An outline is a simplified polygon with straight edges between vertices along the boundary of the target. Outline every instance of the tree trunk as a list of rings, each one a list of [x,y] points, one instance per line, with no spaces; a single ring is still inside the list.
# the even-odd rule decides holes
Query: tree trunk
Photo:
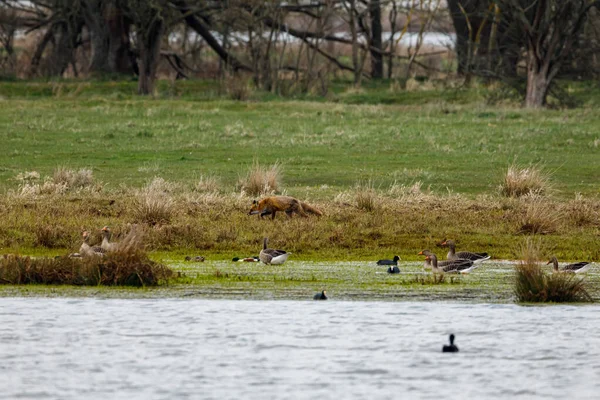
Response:
[[[548,75],[548,68],[544,63],[541,66],[530,48],[528,57],[527,74],[527,82],[525,104],[526,108],[542,108],[546,103],[546,99],[551,82]]]
[[[106,8],[106,24],[108,27],[109,36],[108,59],[109,70],[113,73],[128,74],[135,72],[135,61],[132,62],[132,55],[131,46],[129,38],[130,28],[130,21],[123,15],[123,10],[114,5],[110,4]]]
[[[380,0],[370,0],[369,7],[369,11],[371,23],[371,75],[373,79],[379,79],[383,78],[383,57],[381,52],[382,48],[382,35],[381,12],[381,7]]]
[[[161,19],[156,19],[148,28],[145,32],[138,32],[139,39],[139,53],[140,57],[139,64],[138,94],[143,95],[149,95],[153,93],[157,67],[159,62],[161,41],[164,23]]]

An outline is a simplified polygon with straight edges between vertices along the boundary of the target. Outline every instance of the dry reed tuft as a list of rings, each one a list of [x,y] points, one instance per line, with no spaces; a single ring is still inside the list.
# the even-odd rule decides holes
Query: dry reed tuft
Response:
[[[539,262],[542,251],[540,241],[528,238],[522,245],[519,251],[521,260],[515,267],[516,276],[515,289],[515,293],[518,302],[585,302],[592,301],[591,297],[587,291],[584,280],[577,277],[573,274],[557,273],[549,275],[545,273]]]
[[[546,194],[550,189],[550,174],[544,171],[540,168],[536,166],[522,167],[512,163],[508,168],[500,188],[501,193],[505,196],[510,197],[520,197],[528,195],[535,195],[540,196]]]
[[[143,223],[150,225],[168,224],[176,213],[176,204],[171,194],[174,186],[161,178],[154,178],[150,183],[138,191],[133,202],[133,214],[136,222]]]
[[[563,218],[563,212],[553,203],[534,196],[526,200],[525,209],[523,214],[519,220],[519,233],[528,234],[549,234],[557,231],[560,220]]]
[[[240,180],[240,188],[250,196],[255,196],[280,192],[282,176],[282,169],[281,164],[276,163],[267,168],[261,166],[256,160],[250,168],[249,172],[244,179]]]
[[[377,192],[375,189],[372,181],[368,181],[364,183],[359,182],[356,186],[355,191],[355,199],[357,208],[368,212],[372,212],[379,208],[380,204],[380,200]]]
[[[126,248],[110,253],[103,257],[75,258],[64,257],[52,258],[33,258],[14,255],[6,255],[0,259],[0,284],[20,284],[83,285],[132,286],[137,287],[158,285],[172,276],[173,272],[170,268],[149,259],[144,251],[138,248]]]
[[[57,185],[61,185],[65,186],[70,189],[77,189],[89,187],[94,185],[93,171],[89,169],[81,169],[78,171],[72,170],[65,167],[59,167],[53,172],[52,182]]]
[[[569,220],[569,222],[575,226],[582,227],[582,226],[591,225],[600,226],[600,207],[597,202],[591,201],[590,199],[586,199],[579,193],[577,193],[574,200],[569,201],[568,203],[564,204],[562,208],[565,214],[565,218]]]
[[[195,190],[202,193],[216,193],[220,192],[222,186],[220,181],[217,177],[213,176],[206,176],[202,175],[198,181],[195,186]]]

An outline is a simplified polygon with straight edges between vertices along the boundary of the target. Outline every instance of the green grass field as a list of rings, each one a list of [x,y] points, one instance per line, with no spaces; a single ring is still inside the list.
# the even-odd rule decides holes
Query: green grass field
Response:
[[[154,176],[192,184],[202,175],[215,175],[233,190],[235,183],[255,159],[262,164],[283,163],[285,189],[293,195],[298,187],[330,188],[321,192],[324,197],[369,179],[377,187],[385,187],[393,182],[404,184],[420,181],[435,192],[444,193],[448,190],[467,194],[494,193],[507,166],[515,160],[521,164],[536,163],[550,171],[559,196],[572,197],[574,193],[597,194],[600,190],[597,173],[600,169],[600,115],[591,99],[580,108],[568,110],[524,111],[515,106],[485,106],[483,88],[467,91],[439,90],[393,93],[385,86],[368,88],[360,92],[337,90],[327,102],[309,98],[295,100],[277,99],[267,94],[246,102],[229,101],[206,82],[187,82],[161,85],[162,95],[155,99],[144,99],[132,96],[136,83],[12,82],[0,84],[0,137],[4,150],[0,154],[0,184],[4,189],[16,187],[15,175],[32,169],[48,176],[58,166],[91,168],[96,178],[110,186],[128,185],[139,186]],[[376,101],[394,104],[372,105]]]

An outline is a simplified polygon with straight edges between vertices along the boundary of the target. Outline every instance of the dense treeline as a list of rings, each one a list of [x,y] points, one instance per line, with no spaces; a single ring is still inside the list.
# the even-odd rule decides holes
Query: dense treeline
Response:
[[[326,93],[331,77],[347,75],[359,86],[364,79],[392,78],[404,85],[409,78],[421,76],[461,76],[467,84],[474,76],[503,81],[522,93],[526,107],[544,106],[557,77],[597,79],[600,37],[599,0],[296,0],[290,1],[222,0],[0,0],[0,77],[137,76],[139,94],[152,94],[156,77],[166,75],[178,79],[192,77],[228,77],[240,74],[250,75],[257,87],[282,94],[295,90]],[[444,44],[428,39],[432,33],[448,36]]]

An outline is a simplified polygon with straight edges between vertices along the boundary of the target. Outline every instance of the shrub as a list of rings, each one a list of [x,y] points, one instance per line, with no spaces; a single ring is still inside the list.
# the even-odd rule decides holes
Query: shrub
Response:
[[[579,278],[574,274],[556,273],[549,275],[545,273],[538,261],[540,259],[541,243],[528,238],[522,246],[520,251],[521,255],[521,260],[515,267],[516,276],[515,289],[515,293],[518,302],[584,302],[591,301],[591,297],[587,291],[585,283],[583,279]]]
[[[144,223],[151,225],[166,224],[170,222],[175,213],[175,202],[170,193],[174,187],[160,177],[155,179],[137,192],[133,202],[133,211],[134,217],[137,222]]]
[[[254,196],[278,192],[280,191],[282,175],[282,169],[280,164],[276,163],[267,168],[263,167],[256,161],[254,161],[248,173],[244,179],[240,181],[241,188],[249,195]]]
[[[521,197],[527,195],[542,195],[548,192],[550,188],[550,180],[549,174],[545,172],[541,169],[535,166],[531,166],[524,168],[512,163],[507,170],[500,188],[501,193],[508,197]]]

